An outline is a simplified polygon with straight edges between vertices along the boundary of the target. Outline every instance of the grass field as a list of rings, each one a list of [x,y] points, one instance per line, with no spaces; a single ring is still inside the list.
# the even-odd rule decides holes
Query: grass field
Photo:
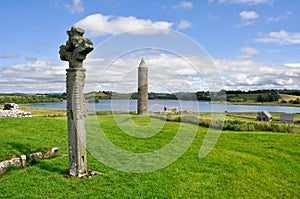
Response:
[[[229,101],[225,102],[228,104],[232,104],[249,105],[260,105],[277,106],[287,106],[300,107],[300,104],[298,104],[290,103],[290,100],[295,100],[300,97],[299,96],[293,95],[284,94],[280,94],[280,98],[278,101],[270,102],[257,102],[257,98],[256,100],[258,94],[242,94],[238,95],[242,98],[244,98],[248,100],[246,101]],[[283,103],[284,100],[287,103]]]
[[[280,101],[284,100],[288,102],[291,100],[297,100],[295,99],[299,98],[299,96],[284,94],[280,94]]]
[[[226,118],[229,119],[236,119],[250,121],[255,121],[256,119],[257,113],[255,112],[246,112],[248,113],[242,112],[227,112],[226,114]],[[280,119],[280,115],[283,113],[273,112],[272,113],[272,121],[276,123],[279,123]],[[300,114],[298,113],[293,115],[295,120],[296,121],[300,120]]]
[[[167,167],[153,172],[137,174],[123,172],[115,170],[101,163],[88,152],[88,167],[104,174],[88,179],[66,178],[68,171],[68,157],[60,156],[50,159],[42,159],[35,161],[33,165],[23,169],[8,168],[8,172],[0,177],[0,198],[300,198],[300,134],[273,133],[269,132],[241,132],[223,131],[216,145],[206,158],[198,159],[198,153],[208,128],[199,127],[195,139],[183,156]],[[61,153],[68,153],[67,146],[67,126],[66,117],[40,117],[0,119],[0,159],[25,154],[53,146],[58,147]],[[112,115],[101,115],[97,117],[108,138],[115,144],[125,150],[141,152],[156,150],[167,144],[175,136],[179,123],[173,122],[167,122],[157,134],[150,138],[134,138],[122,132],[115,122]],[[135,123],[141,125],[147,125],[150,118],[132,116]],[[192,128],[193,124],[183,124],[187,131]],[[42,116],[46,116],[53,113],[44,113],[37,111]]]

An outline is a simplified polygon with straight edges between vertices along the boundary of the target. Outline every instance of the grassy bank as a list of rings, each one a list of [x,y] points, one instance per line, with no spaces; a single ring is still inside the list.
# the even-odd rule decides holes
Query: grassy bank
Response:
[[[24,111],[28,111],[31,112],[33,117],[62,117],[66,116],[66,110],[62,109],[58,109],[42,108],[33,108],[29,106],[25,105],[21,105],[20,108],[20,109]]]
[[[68,171],[68,157],[60,156],[50,159],[37,160],[33,166],[25,169],[10,169],[5,175],[0,177],[0,198],[300,198],[300,168],[299,164],[300,158],[300,135],[265,132],[241,132],[223,131],[215,147],[207,157],[202,159],[198,159],[198,153],[207,131],[206,127],[199,127],[195,139],[184,155],[168,167],[150,173],[134,174],[118,171],[106,166],[95,159],[92,155],[88,152],[88,165],[90,169],[99,171],[104,173],[91,179],[64,178]],[[0,159],[17,155],[42,148],[54,146],[59,147],[60,153],[67,153],[67,126],[65,117],[35,117],[31,118],[20,118],[0,119]],[[157,134],[150,138],[132,138],[121,131],[111,115],[99,115],[98,118],[104,131],[111,141],[123,149],[138,152],[152,151],[166,145],[175,135],[179,124],[175,122],[167,122]],[[149,118],[131,116],[137,125],[145,125],[149,124]],[[190,129],[192,124],[183,124],[185,129]]]
[[[251,101],[248,101],[244,102],[226,102],[226,104],[243,105],[247,105],[264,106],[283,106],[296,107],[300,107],[300,104],[286,103],[280,102],[282,101],[270,102],[259,102]],[[225,102],[221,102],[219,103],[223,103]]]
[[[152,115],[152,117],[175,122],[182,122],[194,124],[205,127],[215,127],[219,129],[237,131],[247,131],[251,132],[260,131],[266,131],[286,133],[295,133],[300,134],[300,128],[299,123],[292,124],[279,122],[280,113],[272,113],[273,118],[274,118],[272,122],[266,122],[256,121],[256,117],[257,113],[227,113],[225,117],[223,114],[200,113],[198,114],[182,114],[184,115],[176,114],[167,114],[169,115],[158,114]],[[295,114],[295,120],[299,121],[300,117],[300,114]],[[212,118],[218,118],[218,117],[222,119],[216,119],[212,120]]]

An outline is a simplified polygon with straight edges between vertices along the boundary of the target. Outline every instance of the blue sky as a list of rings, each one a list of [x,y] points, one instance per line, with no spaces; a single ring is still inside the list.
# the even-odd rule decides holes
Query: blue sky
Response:
[[[127,31],[143,28],[164,28],[173,30],[184,34],[202,46],[211,58],[219,73],[226,89],[242,89],[240,90],[278,88],[299,89],[300,77],[300,28],[299,24],[300,16],[300,1],[290,0],[200,0],[196,1],[124,0],[29,0],[23,1],[11,0],[1,2],[0,12],[1,28],[0,67],[0,93],[18,92],[39,93],[65,91],[65,71],[67,63],[60,61],[58,51],[60,45],[64,44],[67,39],[66,30],[75,25],[85,29],[85,36],[92,40],[96,49],[99,44],[107,39]],[[169,75],[178,83],[170,91],[186,91],[185,84],[192,84],[192,90],[201,90],[203,86],[196,87],[204,82],[196,81],[198,73],[190,71],[186,73],[183,79],[177,78],[176,73],[187,66],[179,61],[174,63],[176,57],[160,52],[155,55],[144,58],[154,67],[165,60],[174,60],[165,63],[165,71],[171,72],[166,68],[173,67],[174,74]],[[104,68],[94,66],[93,71],[97,70],[97,75],[93,73],[89,82],[93,82],[94,88],[97,83],[107,82],[99,87],[104,90],[114,90],[113,82],[99,77]],[[113,69],[119,68],[119,73],[128,73],[129,63],[138,65],[139,56],[135,59],[129,59],[130,56],[123,56]],[[103,76],[106,76],[112,81],[117,72],[112,70]],[[158,86],[153,85],[152,91],[165,91]],[[134,91],[130,86],[122,89],[129,92]],[[160,73],[161,69],[153,69],[153,73]],[[87,65],[94,61],[88,58]],[[168,76],[159,78],[168,79],[172,82]],[[93,91],[93,86],[88,89]]]

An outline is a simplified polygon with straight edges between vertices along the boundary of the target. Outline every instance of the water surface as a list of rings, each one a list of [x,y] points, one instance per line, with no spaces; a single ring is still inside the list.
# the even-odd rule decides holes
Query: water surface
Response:
[[[222,104],[212,104],[208,102],[198,101],[191,101],[169,100],[149,100],[149,111],[155,112],[159,112],[163,110],[164,106],[173,107],[178,107],[179,111],[198,112],[225,112],[223,111],[232,112],[258,112],[264,110],[271,112],[299,113],[300,113],[300,107],[276,106],[252,105],[240,105],[226,104],[228,105]],[[87,107],[89,110],[104,111],[136,111],[137,104],[137,100],[101,100],[101,103],[87,103]],[[55,108],[66,109],[66,101],[61,103],[34,104],[29,105],[32,107],[39,108]]]

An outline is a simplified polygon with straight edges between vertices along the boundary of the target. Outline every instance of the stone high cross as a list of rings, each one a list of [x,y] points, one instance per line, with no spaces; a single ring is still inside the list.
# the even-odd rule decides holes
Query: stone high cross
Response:
[[[66,31],[69,37],[65,45],[60,46],[60,60],[69,62],[69,67],[67,70],[66,90],[67,94],[67,105],[68,127],[68,136],[69,158],[69,175],[81,177],[88,174],[87,166],[86,149],[86,107],[83,90],[85,82],[85,77],[86,69],[83,68],[82,63],[86,57],[93,49],[93,45],[92,41],[86,38],[83,38],[84,30],[76,27],[72,27],[70,31]]]

